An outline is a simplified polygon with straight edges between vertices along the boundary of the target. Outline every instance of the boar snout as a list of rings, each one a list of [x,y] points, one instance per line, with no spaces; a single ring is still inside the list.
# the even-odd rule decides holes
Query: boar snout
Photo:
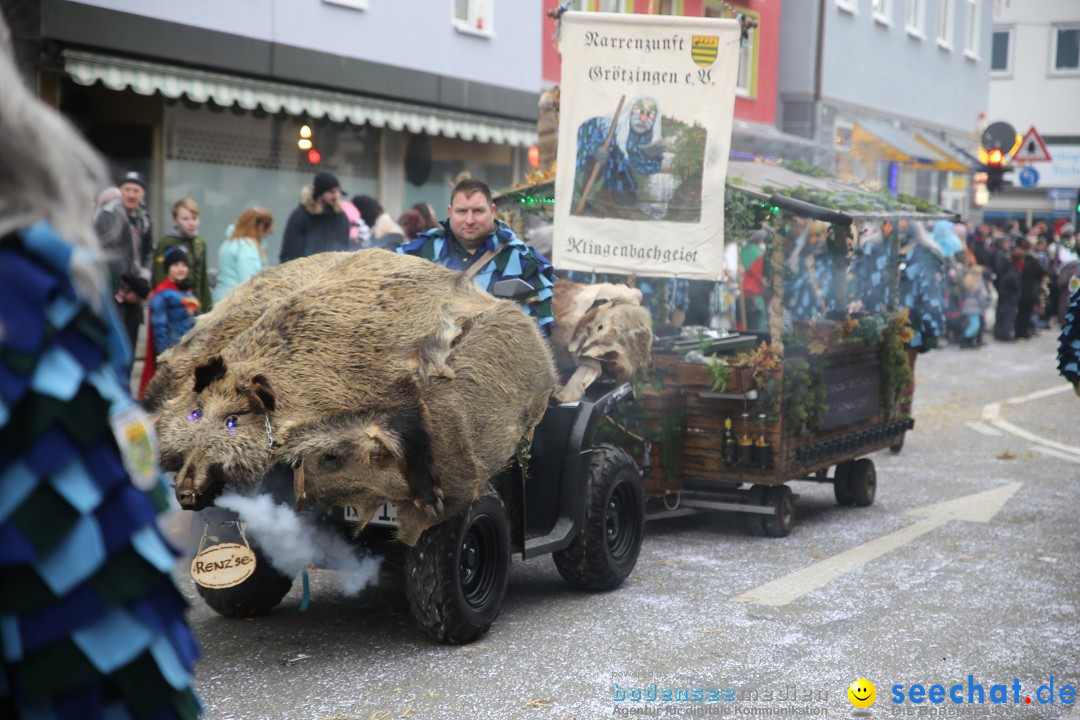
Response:
[[[189,461],[177,474],[174,489],[177,500],[183,509],[187,510],[198,511],[212,505],[217,496],[221,494],[225,483],[220,467],[212,466],[204,473]]]

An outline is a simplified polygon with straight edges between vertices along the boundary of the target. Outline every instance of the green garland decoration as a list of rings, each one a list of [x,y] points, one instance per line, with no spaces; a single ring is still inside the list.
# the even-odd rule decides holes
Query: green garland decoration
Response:
[[[828,405],[824,402],[826,391],[824,377],[824,364],[821,357],[810,355],[793,357],[789,355],[786,361],[783,386],[785,423],[799,435],[806,435],[818,428],[821,419],[828,410]]]
[[[906,401],[905,394],[912,378],[912,374],[907,353],[900,338],[898,323],[894,318],[889,324],[879,355],[881,374],[880,390],[882,405],[888,418],[895,417],[899,408],[903,407]]]

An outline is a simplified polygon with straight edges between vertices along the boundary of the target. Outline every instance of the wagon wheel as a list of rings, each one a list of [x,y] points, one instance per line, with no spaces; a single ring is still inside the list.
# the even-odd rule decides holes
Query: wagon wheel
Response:
[[[836,464],[833,482],[834,490],[834,495],[838,504],[842,506],[853,506],[856,502],[852,491],[851,472],[853,464],[852,460]]]
[[[873,461],[867,458],[854,461],[850,473],[850,481],[849,485],[852,496],[852,503],[857,507],[867,507],[874,503],[876,492],[876,471]]]
[[[766,535],[773,537],[785,537],[789,535],[795,524],[795,509],[794,498],[790,488],[785,485],[776,485],[768,488],[765,505],[776,509],[776,514],[763,516],[762,524]]]
[[[745,525],[748,532],[754,536],[759,536],[763,535],[765,531],[763,523],[764,515],[758,513],[750,512],[744,514]],[[766,499],[769,489],[766,485],[754,484],[747,493],[748,505],[761,506],[766,505]]]

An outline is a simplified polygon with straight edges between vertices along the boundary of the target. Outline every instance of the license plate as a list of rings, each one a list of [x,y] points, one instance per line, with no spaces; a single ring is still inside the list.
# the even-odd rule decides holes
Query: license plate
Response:
[[[368,524],[396,527],[398,523],[397,520],[397,509],[395,505],[388,503],[381,506],[375,513]],[[344,507],[344,521],[359,524],[362,520],[354,507]]]

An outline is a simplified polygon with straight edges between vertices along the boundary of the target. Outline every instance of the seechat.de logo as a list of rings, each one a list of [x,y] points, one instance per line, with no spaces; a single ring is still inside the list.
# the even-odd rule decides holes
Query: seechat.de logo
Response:
[[[847,693],[848,699],[856,708],[864,709],[869,707],[875,702],[876,696],[876,689],[874,685],[863,678],[859,678],[849,686]]]

